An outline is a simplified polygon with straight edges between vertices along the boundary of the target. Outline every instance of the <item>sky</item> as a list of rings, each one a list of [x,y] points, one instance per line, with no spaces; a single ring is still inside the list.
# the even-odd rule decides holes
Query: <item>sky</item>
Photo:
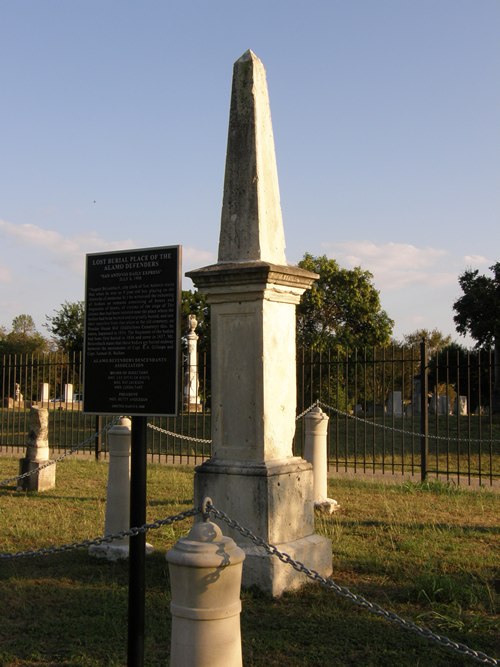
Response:
[[[436,329],[465,345],[472,343],[455,332],[452,304],[461,294],[457,276],[470,267],[491,276],[488,267],[500,260],[500,4],[499,0],[252,0],[0,0],[0,324],[9,329],[15,315],[31,314],[42,334],[45,321],[65,302],[84,299],[86,253],[174,245],[183,246],[183,273],[215,262],[217,255],[233,62],[250,47],[266,66],[275,141],[288,264],[297,264],[306,252],[335,258],[342,267],[370,270],[384,309],[394,321],[395,339],[420,329]]]

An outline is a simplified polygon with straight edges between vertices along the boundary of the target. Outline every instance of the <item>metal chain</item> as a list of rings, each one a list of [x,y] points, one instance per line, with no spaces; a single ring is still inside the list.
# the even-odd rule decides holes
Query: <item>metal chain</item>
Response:
[[[35,469],[30,470],[23,474],[19,475],[0,481],[0,486],[5,486],[15,481],[19,481],[46,468],[59,462],[80,449],[82,449],[99,435],[103,434],[118,422],[121,416],[118,416],[99,430],[94,433],[81,443],[75,445],[67,452],[54,459],[52,459]]]
[[[151,423],[148,423],[147,426],[151,429],[166,435],[169,435],[177,438],[183,440],[206,444],[211,444],[212,440],[208,439],[197,438],[177,433],[166,430]]]
[[[363,423],[366,423],[374,427],[411,436],[422,437],[422,433],[405,430],[383,424],[379,424],[338,409],[321,401],[317,401],[316,404],[338,414]],[[488,439],[467,439],[436,435],[432,434],[425,434],[427,438],[436,440],[447,441],[452,440],[456,442],[473,443],[492,443],[499,444],[500,440]]]
[[[181,434],[164,429],[151,423],[148,423],[147,426],[151,429],[161,433],[167,435],[183,440],[199,443],[206,444],[211,444],[213,439],[205,439],[193,437]],[[309,407],[296,417],[296,422],[316,407],[320,403],[317,401]]]
[[[151,523],[147,523],[140,527],[134,527],[117,533],[78,542],[70,543],[59,546],[52,546],[35,550],[31,550],[13,553],[0,553],[0,560],[11,560],[21,558],[50,555],[107,543],[120,539],[133,536],[171,524],[189,517],[195,516],[201,512],[201,508],[193,508],[183,512]]]
[[[452,640],[444,636],[437,634],[410,621],[405,620],[396,614],[388,611],[376,603],[372,603],[363,597],[353,593],[346,587],[338,585],[331,579],[326,579],[316,571],[308,568],[302,563],[293,559],[289,554],[279,551],[276,546],[270,544],[258,537],[249,530],[231,518],[224,512],[215,508],[209,501],[204,504],[203,512],[211,513],[217,518],[224,521],[230,528],[235,529],[243,536],[248,538],[256,545],[261,547],[269,554],[276,557],[285,564],[289,564],[297,571],[304,574],[324,587],[335,592],[342,597],[402,628],[413,632],[426,639],[453,651],[469,657],[476,661],[486,664],[499,666],[499,661],[482,652],[470,648],[464,644]]]

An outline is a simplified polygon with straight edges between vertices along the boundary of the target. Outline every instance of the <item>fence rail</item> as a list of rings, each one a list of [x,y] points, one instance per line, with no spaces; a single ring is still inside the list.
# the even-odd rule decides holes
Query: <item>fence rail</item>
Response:
[[[328,443],[330,471],[420,476],[423,480],[430,476],[469,484],[476,482],[492,485],[500,479],[500,418],[493,355],[489,352],[464,352],[460,349],[433,354],[423,345],[415,348],[364,349],[345,352],[300,350],[297,356],[297,410],[300,415],[318,400],[330,417]],[[3,356],[0,377],[0,453],[17,454],[24,451],[29,429],[29,409],[33,401],[49,408],[49,442],[55,452],[70,450],[100,430],[113,418],[82,413],[82,361],[79,355],[68,358],[60,354]],[[151,462],[199,463],[210,456],[211,418],[208,364],[206,356],[199,359],[198,371],[201,401],[195,410],[189,401],[183,401],[188,388],[181,386],[180,414],[175,417],[149,419],[148,451]],[[106,437],[96,436],[87,448],[97,458],[107,455]],[[303,420],[298,419],[293,452],[301,455],[304,441]]]

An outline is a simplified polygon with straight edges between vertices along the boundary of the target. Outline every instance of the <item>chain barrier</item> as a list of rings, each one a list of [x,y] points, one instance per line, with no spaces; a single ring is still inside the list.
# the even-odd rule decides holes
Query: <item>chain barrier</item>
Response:
[[[444,636],[437,634],[410,621],[405,620],[396,614],[388,611],[376,603],[372,603],[365,598],[352,592],[346,587],[338,585],[331,579],[327,579],[320,575],[317,571],[307,568],[302,562],[294,560],[289,554],[279,551],[277,547],[266,542],[223,512],[212,505],[209,499],[206,499],[201,511],[204,517],[210,514],[223,521],[231,528],[236,530],[243,536],[249,539],[256,545],[263,548],[270,555],[275,556],[282,562],[289,565],[299,572],[304,574],[311,579],[342,597],[367,610],[406,630],[414,632],[423,638],[436,643],[443,647],[482,663],[498,666],[499,661],[482,652],[470,648],[464,644],[452,640]]]
[[[193,437],[182,434],[176,433],[162,428],[151,423],[147,423],[147,427],[153,430],[161,433],[167,435],[175,437],[179,439],[198,443],[207,444],[211,444],[213,440],[209,439],[205,439]]]
[[[159,528],[196,515],[201,513],[200,508],[192,508],[181,513],[155,521],[151,523],[147,523],[140,527],[134,527],[117,533],[78,542],[70,543],[59,546],[52,546],[43,548],[36,550],[30,550],[13,553],[0,553],[0,560],[11,560],[28,557],[45,556],[99,545],[105,543],[109,543],[116,540],[134,536]]]
[[[37,474],[42,470],[61,461],[78,450],[83,448],[97,437],[105,433],[121,419],[121,416],[116,417],[110,422],[87,438],[82,442],[75,445],[68,451],[54,459],[52,459],[35,469],[30,470],[23,474],[11,477],[0,481],[0,486],[6,486],[14,482],[19,481],[33,474]]]
[[[298,421],[310,412],[317,407],[322,407],[338,414],[371,426],[381,429],[415,437],[422,437],[422,433],[418,432],[410,431],[382,424],[377,423],[341,410],[319,400],[317,400],[302,412],[296,416],[296,421]],[[213,440],[193,437],[167,430],[150,423],[147,423],[148,428],[169,436],[175,437],[182,440],[205,444],[211,444]],[[448,436],[441,436],[433,434],[426,434],[427,439],[439,440],[446,442],[451,439],[456,442],[471,443],[486,443],[499,444],[500,440],[489,439],[487,438],[477,439],[451,438]]]
[[[332,411],[338,414],[363,423],[368,424],[374,427],[407,435],[417,437],[422,437],[423,433],[410,431],[377,423],[341,410],[318,400],[312,406],[319,406]],[[445,436],[434,435],[429,433],[425,437],[436,440],[446,441],[453,440],[454,442],[473,443],[491,443],[496,444],[500,443],[500,440],[489,439],[485,438],[481,439],[468,439]],[[313,408],[311,407],[305,412],[307,412]]]
[[[151,429],[160,433],[177,438],[181,440],[189,441],[197,443],[206,444],[211,444],[213,439],[206,439],[198,438],[174,432],[162,428],[151,423],[148,423],[147,426]],[[312,410],[317,406],[319,402],[317,401],[309,407],[296,417],[296,421],[300,420],[304,416]]]

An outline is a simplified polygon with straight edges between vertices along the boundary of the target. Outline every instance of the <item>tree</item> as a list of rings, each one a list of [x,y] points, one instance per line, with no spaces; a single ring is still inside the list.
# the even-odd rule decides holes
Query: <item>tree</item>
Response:
[[[299,344],[321,350],[329,348],[346,349],[368,346],[382,346],[389,343],[394,323],[381,307],[379,295],[372,282],[373,276],[370,272],[357,267],[351,270],[341,268],[336,261],[325,256],[315,257],[307,252],[299,263],[299,267],[318,273],[319,277],[310,290],[305,292],[297,309],[297,339]]]
[[[476,342],[475,347],[477,349],[494,347],[494,369],[493,408],[495,412],[500,412],[500,261],[489,267],[493,273],[493,277],[480,275],[478,270],[469,269],[459,276],[459,284],[463,293],[452,306],[457,315],[453,316],[457,331],[461,335],[469,334]]]
[[[0,353],[5,354],[34,354],[43,353],[49,351],[50,346],[49,341],[38,332],[32,316],[27,314],[22,314],[13,318],[10,332],[7,333],[4,327],[0,335]]]
[[[405,346],[412,347],[418,346],[423,341],[425,341],[429,356],[432,356],[446,347],[452,345],[452,340],[451,335],[445,335],[436,328],[431,331],[424,329],[418,329],[411,333],[403,336],[404,344]]]
[[[44,325],[52,335],[53,339],[61,350],[69,354],[75,353],[79,353],[83,351],[84,328],[84,301],[70,302],[66,301],[61,306],[59,310],[55,310],[55,315],[51,317],[46,315],[46,324]]]

